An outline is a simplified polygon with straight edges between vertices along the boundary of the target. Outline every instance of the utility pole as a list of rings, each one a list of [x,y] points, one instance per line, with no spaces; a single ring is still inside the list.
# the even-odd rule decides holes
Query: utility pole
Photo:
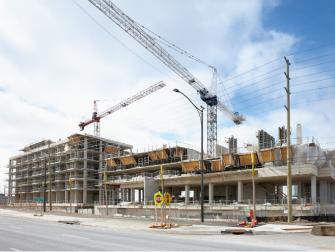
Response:
[[[44,158],[44,178],[43,193],[43,211],[46,212],[46,186],[47,188],[46,183],[46,155]]]
[[[49,188],[49,198],[48,196],[49,204],[49,211],[52,211],[52,186],[51,175],[50,158],[50,143],[48,143],[48,172]]]
[[[291,96],[290,89],[290,76],[289,74],[290,64],[289,60],[285,57],[284,57],[286,64],[286,72],[284,72],[284,73],[286,77],[286,89],[285,87],[287,98],[287,103],[285,107],[287,111],[287,163],[287,196],[288,216],[288,223],[292,223],[292,185],[291,166],[291,151],[290,153],[291,146],[290,142],[291,138],[290,137],[291,133],[290,126],[290,94]]]
[[[253,206],[253,219],[257,220],[256,219],[256,197],[255,180],[255,173],[254,169],[255,163],[254,165],[255,161],[254,159],[255,157],[254,147],[253,150],[253,151],[251,155],[252,165],[252,190]],[[253,221],[252,219],[251,221]]]

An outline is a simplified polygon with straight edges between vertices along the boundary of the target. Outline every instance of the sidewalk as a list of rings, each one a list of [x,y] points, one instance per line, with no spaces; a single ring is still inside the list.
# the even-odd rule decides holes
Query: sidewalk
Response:
[[[248,228],[233,226],[217,225],[195,224],[191,225],[186,223],[180,224],[176,227],[171,229],[150,229],[149,226],[153,224],[153,220],[133,218],[115,217],[105,217],[77,216],[72,216],[68,214],[54,213],[47,213],[43,216],[35,215],[40,213],[5,209],[0,209],[0,214],[9,216],[49,221],[57,223],[60,222],[79,222],[80,225],[85,226],[103,227],[120,230],[120,229],[131,230],[154,231],[163,232],[172,234],[199,235],[219,235],[230,234],[236,231],[240,231],[246,234],[260,235],[273,234],[302,233],[310,233],[313,227],[313,226],[301,225],[291,224],[293,225],[283,224],[266,224],[258,226],[254,228]]]
[[[109,218],[107,217],[103,218],[99,217],[97,218],[93,217],[79,216],[63,215],[59,213],[55,214],[46,213],[42,216],[38,215],[41,213],[12,210],[6,209],[0,209],[0,215],[4,215],[8,216],[25,218],[38,220],[43,221],[48,221],[58,223],[59,221],[66,222],[79,222],[81,226],[86,226],[103,227],[120,230],[120,229],[135,230],[148,230],[148,226],[153,222],[150,220],[132,219],[111,217]],[[35,213],[37,216],[34,216]]]
[[[271,224],[265,224],[252,228],[247,228],[235,226],[231,227],[220,226],[206,225],[200,225],[180,226],[179,228],[164,230],[163,231],[167,233],[176,234],[186,234],[207,235],[220,235],[236,233],[241,233],[252,235],[265,235],[276,234],[299,233],[310,233],[313,227],[314,226],[298,225]]]

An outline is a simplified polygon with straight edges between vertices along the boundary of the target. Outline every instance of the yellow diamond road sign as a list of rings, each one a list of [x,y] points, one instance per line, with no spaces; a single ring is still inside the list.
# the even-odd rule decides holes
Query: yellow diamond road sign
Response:
[[[157,191],[154,195],[154,200],[155,206],[161,206],[164,200],[163,197],[162,193],[159,191],[158,193]]]
[[[166,192],[165,194],[164,192],[164,201],[167,206],[169,206],[172,200],[172,198],[170,194],[171,193]]]

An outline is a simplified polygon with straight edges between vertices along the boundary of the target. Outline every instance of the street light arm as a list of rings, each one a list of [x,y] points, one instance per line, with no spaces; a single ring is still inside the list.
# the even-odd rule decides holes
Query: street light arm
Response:
[[[174,89],[173,91],[181,94],[194,106],[199,113],[201,113],[204,109],[201,105],[200,108],[194,104],[192,100],[185,94],[179,90],[178,89]]]
[[[196,109],[198,113],[200,118],[201,128],[201,159],[200,163],[201,177],[201,221],[203,224],[204,220],[204,190],[204,176],[203,157],[203,113],[204,109],[202,106],[198,107],[189,99],[189,97],[182,92],[177,89],[175,89],[172,91],[179,93],[181,93]]]

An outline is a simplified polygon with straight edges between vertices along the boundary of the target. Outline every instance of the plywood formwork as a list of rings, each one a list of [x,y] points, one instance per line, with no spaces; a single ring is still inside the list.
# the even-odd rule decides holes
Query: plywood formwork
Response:
[[[275,161],[275,156],[274,149],[270,148],[272,149],[264,149],[259,151],[258,156],[261,163],[264,163],[271,162]]]
[[[166,149],[163,149],[161,150],[148,152],[149,157],[150,159],[155,161],[156,160],[163,160],[168,159],[168,155]]]
[[[82,140],[83,136],[83,135],[78,134],[74,134],[68,137],[70,143],[74,144],[80,142]]]
[[[286,161],[287,159],[287,146],[283,147],[280,148],[281,157],[281,161]],[[292,158],[292,148],[290,148],[290,154]]]
[[[158,156],[156,152],[157,151],[150,151],[152,152],[148,152],[148,155],[150,159],[156,161],[154,160],[158,160]]]
[[[162,149],[162,150],[157,151],[157,156],[159,160],[163,160],[168,159],[168,155],[166,149]]]
[[[194,172],[198,170],[199,170],[200,164],[200,162],[198,161],[189,161],[185,162],[182,162],[181,167],[182,165],[182,171],[186,173]]]
[[[106,146],[104,150],[106,152],[104,153],[114,154],[119,153],[117,152],[121,149],[120,148],[115,146],[109,145],[110,146]]]
[[[223,160],[212,160],[211,163],[211,167],[212,171],[217,172],[224,171],[224,169]]]
[[[115,159],[107,159],[106,162],[108,167],[114,168],[117,167],[117,163],[116,163]]]
[[[239,162],[240,166],[251,166],[252,164],[252,155],[253,157],[255,166],[256,165],[260,164],[259,163],[258,156],[256,152],[250,152],[252,153],[247,153],[239,154]]]
[[[225,167],[230,166],[234,166],[236,165],[234,155],[229,153],[225,154],[223,154],[223,159],[224,165]]]
[[[137,164],[136,160],[135,160],[134,156],[122,156],[124,157],[120,157],[120,160],[123,165],[133,165]]]

